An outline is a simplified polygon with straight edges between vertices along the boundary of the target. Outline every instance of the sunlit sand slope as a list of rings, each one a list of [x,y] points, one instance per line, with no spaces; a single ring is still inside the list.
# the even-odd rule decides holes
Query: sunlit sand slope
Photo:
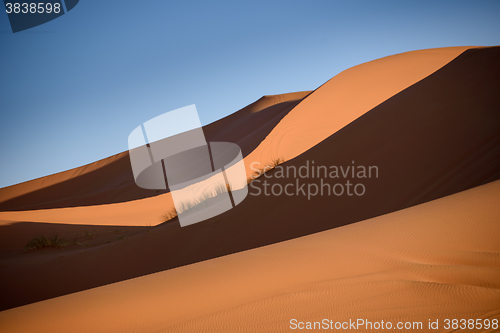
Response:
[[[204,128],[208,140],[237,142],[245,154],[245,162],[249,176],[253,171],[251,165],[254,161],[265,165],[273,159],[281,158],[288,159],[296,156],[309,149],[385,100],[418,81],[431,74],[463,52],[468,47],[453,47],[409,52],[387,57],[356,66],[339,74],[313,92],[304,92],[270,96],[266,96],[241,110]],[[0,213],[0,219],[18,221],[30,221],[68,223],[87,223],[109,225],[154,225],[160,222],[162,213],[173,208],[171,194],[167,193],[156,197],[128,203],[121,203],[98,207],[80,207],[73,209],[43,210],[15,213]],[[158,193],[145,193],[132,182],[128,153],[122,153],[115,164],[125,171],[117,171],[117,177],[110,177],[115,187],[108,192],[91,191],[82,196],[77,196],[72,192],[81,187],[76,182],[95,184],[101,182],[108,184],[108,178],[102,179],[101,175],[109,175],[99,170],[92,173],[96,178],[78,177],[62,183],[60,186],[51,186],[12,198],[0,205],[9,209],[23,207],[60,207],[122,201],[126,199],[150,196]],[[27,192],[28,183],[12,186],[12,191],[22,187]],[[62,196],[63,200],[47,202],[47,198]],[[0,196],[12,193],[7,189],[0,190]]]
[[[384,101],[417,82],[423,79],[451,61],[469,47],[450,47],[413,51],[394,55],[375,60],[355,66],[344,71],[334,77],[317,89],[306,98],[285,117],[280,122],[259,146],[244,160],[248,166],[255,161],[265,164],[276,158],[290,159],[295,157],[314,146]]]
[[[426,326],[429,320],[439,320],[442,332],[445,319],[500,318],[500,223],[500,181],[486,185],[410,208],[340,228],[175,269],[0,312],[0,324],[3,332],[277,332],[290,332],[290,319],[302,321],[320,321],[326,318],[335,321],[363,319],[372,321],[421,322]]]
[[[470,49],[430,76],[389,99],[344,128],[283,166],[299,168],[315,160],[315,165],[349,167],[354,159],[357,165],[379,166],[379,178],[352,178],[350,173],[344,178],[276,178],[277,170],[272,171],[251,184],[249,196],[239,205],[214,219],[181,228],[175,219],[148,232],[111,244],[104,244],[40,261],[24,259],[23,263],[7,260],[1,262],[0,287],[0,310],[120,281],[291,239],[364,220],[426,202],[493,181],[500,178],[500,100],[497,89],[500,83],[500,48]],[[254,185],[262,191],[265,179],[270,186],[282,187],[298,181],[306,186],[319,184],[323,181],[329,184],[363,183],[367,192],[362,196],[325,194],[307,197],[292,188],[293,195],[258,195]],[[129,216],[135,213],[124,208],[122,223],[133,223]],[[154,216],[147,212],[140,222]],[[160,205],[154,212],[159,220]]]

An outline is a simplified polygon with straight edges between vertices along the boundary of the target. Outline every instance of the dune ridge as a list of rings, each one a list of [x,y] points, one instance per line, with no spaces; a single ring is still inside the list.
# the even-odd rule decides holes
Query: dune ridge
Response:
[[[257,161],[265,165],[275,158],[291,159],[301,154],[333,134],[367,112],[386,100],[433,73],[471,47],[449,47],[414,51],[393,55],[368,62],[352,67],[338,74],[318,88],[294,108],[274,129],[259,146],[245,160],[248,169],[253,161]]]
[[[378,165],[381,177],[362,180],[366,188],[365,196],[316,196],[309,199],[303,196],[250,196],[238,206],[214,219],[187,227],[181,228],[175,219],[142,234],[111,244],[105,244],[65,255],[42,263],[28,260],[23,264],[5,260],[1,262],[5,273],[0,275],[0,291],[5,297],[0,304],[0,308],[4,309],[194,263],[323,231],[389,213],[488,183],[500,179],[500,113],[500,100],[497,93],[500,68],[497,60],[500,48],[470,49],[430,76],[394,96],[303,154],[283,164],[284,167],[301,167],[308,161],[316,160],[316,165],[350,165],[353,158],[360,165]],[[274,185],[285,186],[291,179],[262,177]],[[320,180],[315,178],[306,180],[311,184],[319,184]],[[263,184],[256,181],[252,184],[263,190]],[[22,301],[19,294],[27,295]],[[355,183],[359,180],[347,178]]]
[[[313,92],[301,92],[264,97],[235,113],[204,127],[205,135],[209,141],[226,141],[238,143],[243,151],[248,177],[253,173],[251,166],[254,161],[265,165],[274,159],[281,158],[287,160],[306,151],[385,100],[434,72],[456,57],[469,47],[453,47],[448,48],[414,51],[383,58],[359,65],[340,73]],[[0,212],[0,219],[15,221],[30,221],[81,224],[89,221],[97,225],[108,225],[112,224],[144,226],[161,223],[160,215],[174,207],[170,193],[160,194],[165,191],[143,190],[134,185],[128,159],[128,152],[121,155],[119,162],[120,166],[121,184],[105,193],[98,194],[91,191],[87,195],[91,204],[113,202],[107,205],[44,210],[34,209],[38,206],[50,208],[65,206],[77,206],[90,204],[80,197],[73,198],[72,188],[78,188],[74,181],[89,181],[77,177],[65,186],[65,191],[59,192],[56,188],[33,190],[24,197],[8,198],[9,189],[0,189],[0,199],[4,195],[3,203],[0,202],[0,209],[17,210],[26,206],[26,202],[31,202],[30,211],[24,212]],[[74,199],[56,203],[43,203],[47,190],[50,195],[66,195]],[[27,183],[19,184],[26,190]],[[128,202],[124,199],[141,199]],[[362,91],[362,99],[356,96]],[[117,181],[115,176],[109,178]],[[248,116],[254,117],[249,121]]]

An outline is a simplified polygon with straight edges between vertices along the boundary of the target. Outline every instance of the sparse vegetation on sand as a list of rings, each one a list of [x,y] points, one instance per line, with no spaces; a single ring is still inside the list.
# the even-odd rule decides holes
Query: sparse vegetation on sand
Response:
[[[42,236],[37,236],[32,239],[26,244],[25,249],[28,250],[35,250],[43,248],[59,248],[69,244],[67,241],[61,238],[57,235],[54,235],[50,237]]]
[[[286,161],[283,158],[279,157],[280,158],[275,158],[271,160],[272,161],[263,168],[260,168],[257,170],[248,178],[247,183],[251,183],[253,180],[258,178],[264,174],[265,173],[275,168]]]

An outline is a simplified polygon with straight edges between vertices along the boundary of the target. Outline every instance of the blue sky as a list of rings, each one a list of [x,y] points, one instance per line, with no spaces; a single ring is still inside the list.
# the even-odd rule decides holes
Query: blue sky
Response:
[[[126,150],[128,134],[138,125],[165,112],[191,104],[196,104],[202,123],[206,124],[234,112],[264,95],[314,89],[341,71],[357,64],[392,54],[418,49],[462,45],[500,45],[500,1],[334,1],[176,1],[80,0],[79,4],[66,15],[38,27],[15,34],[11,32],[6,13],[0,13],[0,188],[86,164]]]

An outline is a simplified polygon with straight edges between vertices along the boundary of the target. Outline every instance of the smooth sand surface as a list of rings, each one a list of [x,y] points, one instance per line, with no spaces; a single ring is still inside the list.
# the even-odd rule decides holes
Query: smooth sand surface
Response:
[[[500,179],[500,103],[497,88],[500,83],[499,48],[470,49],[435,73],[391,98],[303,154],[283,164],[284,168],[293,167],[298,168],[314,160],[317,165],[350,166],[353,159],[358,164],[379,166],[379,178],[359,179],[350,177],[324,180],[330,184],[350,182],[365,184],[366,192],[363,196],[347,195],[318,195],[308,198],[303,195],[282,196],[251,195],[236,207],[217,217],[191,226],[181,228],[175,219],[148,232],[108,244],[102,242],[91,247],[70,251],[56,250],[42,259],[15,253],[0,262],[0,294],[5,295],[0,301],[1,310],[186,265],[295,238],[364,220],[413,206]],[[297,180],[305,184],[319,185],[319,178],[299,179],[277,178],[275,170],[252,183],[250,190],[263,189],[262,181],[267,180],[271,186],[284,186]],[[16,228],[5,228],[5,234]]]
[[[73,207],[35,210],[6,212],[0,212],[0,220],[17,221],[43,222],[73,224],[102,225],[143,226],[153,226],[161,223],[163,214],[173,205],[170,192],[164,194],[148,198],[119,203],[90,206]]]
[[[500,223],[500,180],[420,205],[350,225],[284,242],[93,289],[0,312],[1,332],[259,332],[288,332],[290,319],[302,321],[320,321],[326,318],[336,321],[364,319],[397,323],[406,321],[427,323],[438,319],[442,326],[446,318],[500,318]]]
[[[277,158],[288,160],[297,156],[319,143],[381,103],[417,82],[425,78],[457,57],[470,47],[451,47],[414,51],[394,55],[375,60],[355,66],[344,71],[334,77],[313,92],[291,111],[273,130],[259,146],[245,160],[247,167],[253,162],[257,161],[265,165]]]
[[[239,144],[245,156],[244,160],[249,177],[253,172],[251,165],[255,162],[263,166],[277,158],[290,159],[311,148],[387,99],[431,74],[465,51],[469,47],[452,47],[408,52],[379,59],[353,67],[337,75],[313,92],[303,92],[270,96],[266,96],[236,113],[209,125],[204,130],[208,141],[227,141]],[[35,208],[76,206],[103,203],[112,203],[98,206],[12,212],[0,212],[0,220],[29,221],[78,224],[146,226],[160,224],[163,213],[174,208],[170,193],[157,195],[163,191],[144,190],[137,187],[131,177],[128,152],[111,157],[116,163],[105,160],[62,173],[6,188],[0,190],[0,207],[5,210],[18,210],[24,207]],[[81,184],[100,184],[97,189],[89,189]],[[97,167],[102,164],[103,172]],[[139,198],[145,198],[140,200],[126,201]]]

